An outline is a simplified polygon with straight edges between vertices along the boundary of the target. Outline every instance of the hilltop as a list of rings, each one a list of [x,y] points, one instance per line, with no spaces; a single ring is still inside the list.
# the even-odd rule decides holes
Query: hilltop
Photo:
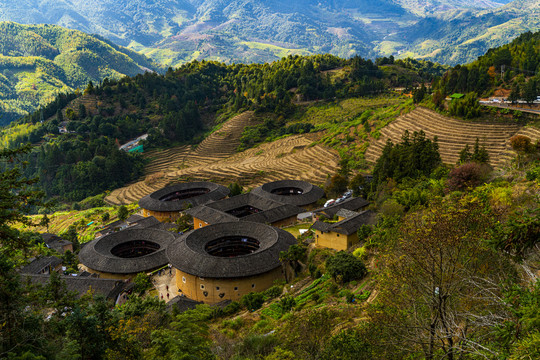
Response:
[[[79,88],[84,88],[91,81],[97,84],[106,78],[117,79],[126,76],[131,76],[148,71],[162,71],[162,67],[136,52],[117,45],[101,37],[52,25],[22,25],[11,22],[0,22],[0,36],[2,40],[0,44],[0,124],[7,124],[14,119],[33,112],[39,107],[49,104],[60,93],[70,93]]]
[[[28,23],[45,23],[56,24],[103,36],[119,44],[141,52],[155,60],[167,65],[176,66],[192,60],[215,60],[227,62],[269,62],[291,54],[307,55],[321,53],[330,53],[342,57],[357,55],[373,58],[379,56],[420,57],[451,65],[473,60],[491,47],[502,45],[515,37],[517,33],[539,30],[538,2],[527,0],[476,1],[460,0],[416,1],[409,0],[359,1],[301,1],[289,2],[281,0],[247,1],[188,0],[179,2],[167,0],[92,1],[44,2],[33,0],[0,3],[0,19]]]

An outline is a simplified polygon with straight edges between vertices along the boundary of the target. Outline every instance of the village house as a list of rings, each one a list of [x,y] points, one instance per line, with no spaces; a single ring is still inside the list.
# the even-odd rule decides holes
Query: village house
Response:
[[[369,209],[360,213],[341,208],[336,214],[338,217],[338,221],[334,223],[330,223],[321,221],[316,221],[312,227],[315,237],[315,243],[317,246],[329,248],[337,250],[346,250],[359,242],[357,231],[363,225],[368,224],[372,224],[374,219],[374,215]]]

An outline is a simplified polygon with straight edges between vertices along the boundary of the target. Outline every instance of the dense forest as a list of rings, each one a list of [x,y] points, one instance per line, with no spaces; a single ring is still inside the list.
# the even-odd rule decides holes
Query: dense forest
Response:
[[[170,69],[163,75],[148,73],[120,79],[106,79],[100,84],[89,83],[81,94],[61,94],[51,103],[40,110],[19,120],[3,130],[1,139],[4,146],[13,147],[29,142],[37,145],[33,152],[24,156],[29,165],[24,169],[27,177],[39,176],[41,188],[51,197],[59,196],[61,200],[77,201],[136,179],[142,175],[143,161],[141,157],[118,150],[117,146],[146,133],[149,137],[143,142],[146,149],[200,141],[205,130],[215,124],[205,123],[203,118],[213,118],[217,112],[222,119],[246,110],[285,116],[294,112],[295,103],[319,100],[330,100],[381,94],[394,86],[413,86],[419,82],[429,81],[445,69],[426,62],[394,62],[392,58],[380,61],[381,65],[358,57],[343,59],[330,55],[318,55],[308,57],[290,56],[272,64],[230,65],[214,62],[192,62],[174,70]],[[266,123],[255,129],[247,129],[244,138],[250,137],[250,143],[262,141],[271,133],[275,136],[310,131],[313,127],[309,124],[297,124],[283,129],[279,121]],[[67,133],[58,134],[58,125],[67,120]],[[412,66],[424,70],[421,74],[409,71]],[[409,72],[400,73],[399,68]]]

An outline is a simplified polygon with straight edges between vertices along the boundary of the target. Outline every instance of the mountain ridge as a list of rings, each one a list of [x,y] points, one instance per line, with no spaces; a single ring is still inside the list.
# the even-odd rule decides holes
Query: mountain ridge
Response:
[[[117,78],[127,75],[131,76],[148,71],[163,71],[162,66],[154,63],[143,56],[99,37],[92,36],[76,30],[70,30],[54,25],[22,25],[12,22],[0,22],[0,36],[3,40],[0,44],[0,112],[3,116],[2,122],[7,123],[16,118],[34,111],[41,105],[46,105],[60,92],[71,92],[78,88],[83,88],[91,81],[98,83],[105,78]]]
[[[343,57],[357,55],[373,58],[378,56],[419,57],[453,65],[459,62],[471,62],[490,47],[501,45],[524,31],[535,31],[540,28],[538,17],[538,3],[532,0],[498,1],[443,0],[433,1],[403,0],[366,1],[336,0],[322,0],[315,3],[305,0],[290,2],[279,0],[186,0],[182,1],[162,0],[126,0],[52,1],[22,0],[14,4],[6,0],[0,0],[0,20],[11,20],[27,23],[43,22],[56,24],[103,36],[118,44],[143,53],[157,61],[170,66],[176,66],[192,60],[215,60],[229,62],[264,62],[273,61],[289,54],[311,54],[328,52]],[[475,42],[474,47],[466,45],[468,41],[488,36],[500,37],[500,41]],[[456,47],[464,47],[456,57],[449,53]],[[429,30],[435,27],[442,28],[444,32]]]

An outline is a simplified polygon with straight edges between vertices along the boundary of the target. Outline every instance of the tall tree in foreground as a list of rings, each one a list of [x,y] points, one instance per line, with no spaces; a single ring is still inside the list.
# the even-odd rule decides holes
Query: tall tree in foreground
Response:
[[[388,358],[410,354],[420,354],[427,359],[457,359],[470,354],[486,358],[496,358],[498,353],[485,344],[494,343],[495,329],[511,316],[502,295],[501,284],[515,275],[515,271],[503,257],[497,255],[484,241],[489,235],[489,228],[497,223],[498,217],[486,212],[484,206],[477,200],[467,197],[457,201],[447,200],[428,209],[409,215],[402,225],[399,238],[387,248],[380,278],[381,291],[378,297],[378,302],[371,313],[372,322],[386,334],[380,344]]]
[[[27,308],[28,304],[27,295],[23,292],[18,274],[14,271],[13,256],[22,250],[26,251],[30,246],[31,237],[22,235],[11,226],[15,223],[30,225],[31,221],[26,216],[32,206],[41,205],[41,193],[30,188],[37,180],[23,177],[20,167],[13,167],[0,173],[0,358],[5,358],[14,353],[20,353],[33,350],[42,346],[43,337],[40,333],[42,319]],[[8,150],[0,150],[0,161],[12,163],[17,161],[19,156],[30,151],[30,147],[26,146],[21,148]]]
[[[21,168],[17,166],[13,167],[12,167],[0,173],[0,244],[1,252],[9,252],[15,250],[26,250],[29,245],[25,240],[27,238],[19,236],[19,232],[11,226],[16,223],[21,223],[25,225],[32,225],[31,220],[26,216],[34,206],[42,205],[42,200],[43,193],[30,187],[37,182],[37,178],[30,179],[23,177]],[[18,161],[18,157],[29,152],[31,148],[29,144],[22,147],[14,149],[6,149],[0,150],[0,162],[5,163],[13,163]]]

